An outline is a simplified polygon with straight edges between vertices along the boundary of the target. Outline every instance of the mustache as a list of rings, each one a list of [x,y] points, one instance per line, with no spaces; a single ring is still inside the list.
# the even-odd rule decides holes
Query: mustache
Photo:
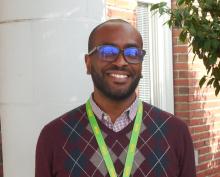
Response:
[[[127,66],[123,66],[121,67],[113,65],[114,66],[110,66],[105,70],[108,71],[112,71],[110,70],[119,71],[124,71],[131,72],[131,71]]]

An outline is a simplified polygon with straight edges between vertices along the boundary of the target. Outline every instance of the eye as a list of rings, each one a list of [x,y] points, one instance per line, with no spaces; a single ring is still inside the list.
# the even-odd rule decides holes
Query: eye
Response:
[[[135,47],[130,47],[132,48],[126,48],[124,51],[124,55],[130,57],[138,57],[140,54],[139,49]]]
[[[99,51],[100,55],[104,57],[112,56],[117,55],[118,55],[119,51],[119,49],[117,47],[109,45],[103,45],[105,46],[100,46]]]

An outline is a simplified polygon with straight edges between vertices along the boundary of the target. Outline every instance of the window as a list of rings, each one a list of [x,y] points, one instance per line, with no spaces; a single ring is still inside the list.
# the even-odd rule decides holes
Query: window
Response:
[[[150,7],[151,3],[150,0],[147,1],[145,0],[138,2],[137,13],[137,27],[141,34],[143,38],[144,48],[147,52],[146,57],[144,58],[142,75],[144,75],[140,82],[139,87],[139,96],[142,100],[150,103],[162,109],[172,113],[174,112],[173,95],[173,78],[172,49],[172,45],[171,30],[167,26],[163,25],[166,20],[165,17],[160,17],[157,15],[153,15],[150,11]],[[151,1],[154,3],[156,1]]]
[[[152,76],[150,70],[151,70],[150,65],[150,60],[149,39],[149,23],[150,25],[149,18],[149,14],[148,5],[143,3],[138,3],[137,12],[137,27],[141,34],[142,34],[143,42],[143,48],[146,50],[146,54],[143,61],[142,70],[142,79],[140,80],[139,87],[139,97],[144,101],[151,103],[151,78]]]

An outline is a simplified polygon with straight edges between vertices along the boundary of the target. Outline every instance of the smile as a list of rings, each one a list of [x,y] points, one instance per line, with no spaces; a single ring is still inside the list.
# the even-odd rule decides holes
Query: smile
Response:
[[[114,73],[111,74],[109,75],[115,78],[120,78],[121,79],[129,77],[127,75],[119,74],[112,74]]]

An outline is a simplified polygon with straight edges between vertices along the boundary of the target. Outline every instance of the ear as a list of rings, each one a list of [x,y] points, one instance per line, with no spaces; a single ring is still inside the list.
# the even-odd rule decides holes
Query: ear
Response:
[[[85,56],[85,62],[87,70],[87,73],[88,75],[91,74],[91,59],[89,55],[87,53]]]

